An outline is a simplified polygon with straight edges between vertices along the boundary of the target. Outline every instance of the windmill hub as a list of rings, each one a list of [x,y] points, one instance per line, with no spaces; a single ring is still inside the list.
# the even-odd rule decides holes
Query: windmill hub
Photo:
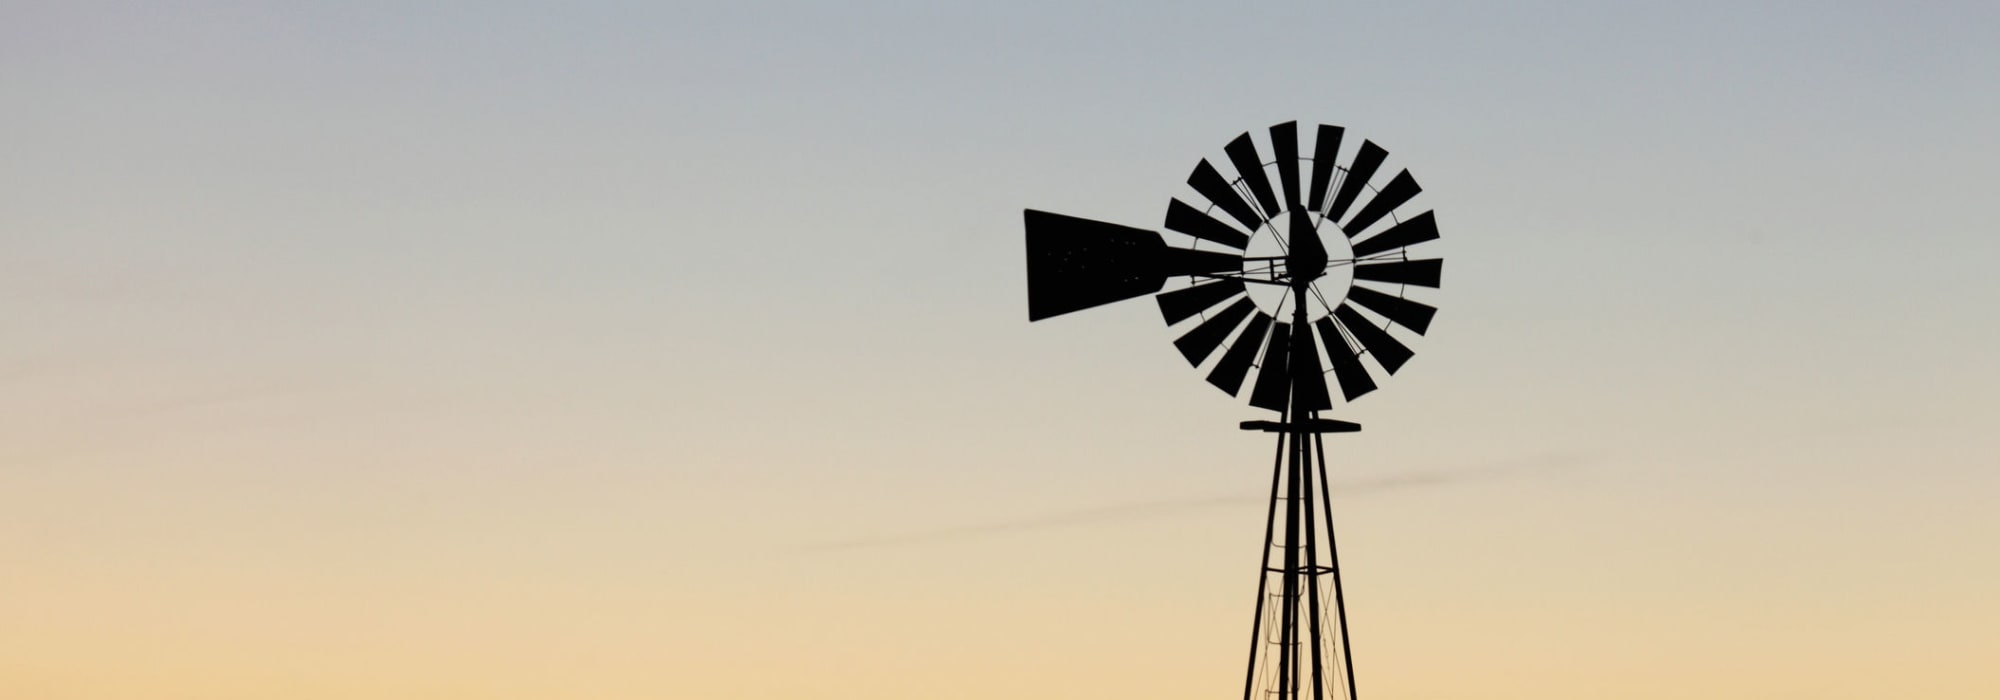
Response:
[[[1295,288],[1304,285],[1314,300],[1307,307],[1308,320],[1315,320],[1326,315],[1344,299],[1346,290],[1353,284],[1350,243],[1332,223],[1320,221],[1312,216],[1297,217],[1288,215],[1274,217],[1255,232],[1248,243],[1242,273],[1246,279],[1274,281],[1280,284],[1248,284],[1246,291],[1259,309],[1275,318],[1289,318]]]
[[[1328,262],[1328,251],[1318,235],[1310,214],[1296,209],[1289,212],[1290,229],[1287,233],[1288,251],[1285,259],[1290,286],[1296,289],[1309,289],[1312,283],[1325,275]]]

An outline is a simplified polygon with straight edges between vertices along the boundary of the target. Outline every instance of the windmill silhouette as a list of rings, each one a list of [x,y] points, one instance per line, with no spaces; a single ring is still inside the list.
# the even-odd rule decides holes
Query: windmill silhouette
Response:
[[[1249,132],[1237,136],[1223,150],[1236,176],[1229,178],[1204,158],[1186,181],[1207,207],[1170,199],[1163,227],[1184,238],[1185,245],[1172,246],[1156,231],[1033,210],[1024,211],[1031,322],[1131,298],[1154,294],[1167,325],[1186,329],[1173,343],[1192,365],[1207,368],[1207,381],[1233,396],[1242,396],[1247,382],[1249,405],[1278,412],[1277,420],[1244,420],[1241,429],[1276,433],[1277,445],[1243,700],[1355,699],[1352,647],[1327,482],[1323,435],[1360,431],[1355,423],[1320,417],[1332,407],[1331,385],[1349,402],[1377,388],[1374,376],[1398,372],[1413,355],[1400,335],[1425,334],[1436,311],[1410,294],[1440,286],[1441,259],[1411,259],[1410,247],[1440,238],[1432,212],[1397,215],[1422,189],[1406,169],[1374,186],[1388,153],[1371,141],[1364,141],[1342,162],[1343,127],[1319,125],[1310,158],[1301,156],[1298,124],[1291,121],[1268,129],[1268,161]],[[1310,163],[1310,179],[1302,183],[1302,163]]]

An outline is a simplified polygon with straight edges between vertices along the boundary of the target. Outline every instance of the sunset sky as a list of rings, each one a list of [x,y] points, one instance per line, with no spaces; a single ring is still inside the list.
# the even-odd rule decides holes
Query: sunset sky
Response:
[[[1444,234],[1441,312],[1408,368],[1335,416],[1367,427],[1328,442],[1361,695],[1372,699],[1994,699],[2000,683],[2000,42],[2000,4],[1981,2],[1263,2],[1102,0],[761,2],[28,2],[0,2],[0,698],[36,699],[1187,699],[1240,698],[1271,444],[1234,424],[1265,416],[1204,384],[1148,301],[1027,322],[1020,213],[1024,207],[1154,227],[1191,166],[1239,133],[1285,121],[1336,124],[1383,145],[1421,180]]]

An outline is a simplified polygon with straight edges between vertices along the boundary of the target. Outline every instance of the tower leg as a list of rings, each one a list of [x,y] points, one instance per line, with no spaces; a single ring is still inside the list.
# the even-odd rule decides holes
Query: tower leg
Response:
[[[1279,488],[1285,473],[1285,448],[1288,442],[1281,433],[1274,457],[1274,466],[1269,498],[1267,502],[1267,524],[1260,557],[1260,568],[1253,621],[1248,667],[1246,673],[1243,700],[1254,700],[1253,694],[1257,688],[1259,663],[1264,644],[1262,627],[1269,576],[1269,560],[1276,521]]]
[[[1319,576],[1309,575],[1305,577],[1308,589],[1308,614],[1311,636],[1310,656],[1311,660],[1313,700],[1324,700],[1322,639]],[[1301,460],[1306,466],[1300,470],[1306,496],[1303,509],[1305,537],[1304,548],[1305,559],[1310,564],[1317,565],[1318,559],[1314,522],[1313,476],[1312,459],[1308,456]],[[1309,446],[1317,446],[1317,434],[1312,442],[1300,441]],[[1323,451],[1320,455],[1323,464]]]
[[[1329,566],[1333,584],[1338,623],[1338,630],[1347,684],[1347,697],[1352,700],[1357,698],[1349,631],[1344,603],[1344,594],[1337,550],[1334,544],[1334,528],[1331,510],[1331,501],[1326,486],[1326,470],[1323,443],[1319,435],[1313,435],[1314,442],[1320,447],[1318,451],[1318,469],[1321,486],[1321,501],[1327,505],[1325,513],[1325,525],[1328,538]]]

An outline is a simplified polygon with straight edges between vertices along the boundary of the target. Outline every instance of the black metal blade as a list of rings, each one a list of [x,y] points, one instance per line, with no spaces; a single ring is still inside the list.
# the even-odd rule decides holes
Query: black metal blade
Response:
[[[1249,134],[1245,132],[1225,146],[1225,152],[1245,184],[1249,188],[1267,219],[1279,211],[1279,206],[1263,167],[1261,159]]]
[[[1355,215],[1343,228],[1349,238],[1355,237],[1421,192],[1421,187],[1406,169],[1399,173],[1365,205]]]
[[[1432,212],[1424,212],[1372,237],[1353,244],[1352,255],[1359,258],[1438,239],[1439,235]]]
[[[1240,250],[1247,245],[1249,235],[1211,217],[1206,213],[1177,199],[1171,199],[1164,225],[1167,229]]]
[[[1394,373],[1412,357],[1412,351],[1383,329],[1377,326],[1349,305],[1344,303],[1332,313],[1350,335],[1390,373]]]
[[[1363,307],[1370,309],[1396,323],[1421,334],[1425,333],[1437,309],[1430,306],[1356,285],[1348,291],[1348,298]]]
[[[1299,403],[1299,409],[1305,411],[1317,411],[1331,408],[1330,396],[1318,349],[1315,347],[1314,334],[1305,329],[1301,329],[1296,341],[1300,346],[1292,361],[1293,389],[1297,394],[1294,399]]]
[[[1279,171],[1280,185],[1283,190],[1280,198],[1288,209],[1300,209],[1300,179],[1297,122],[1287,122],[1270,128],[1269,132],[1273,147],[1273,157]]]
[[[1198,366],[1204,361],[1228,338],[1231,331],[1255,310],[1254,304],[1246,297],[1204,321],[1175,341],[1176,346],[1192,365]]]
[[[1322,210],[1336,169],[1336,163],[1344,129],[1338,126],[1320,125],[1318,128],[1313,159],[1311,182],[1309,187],[1308,206],[1315,211]]]
[[[1327,213],[1327,218],[1337,221],[1343,220],[1346,211],[1365,188],[1386,157],[1386,151],[1371,141],[1364,141],[1348,171]]]
[[[1236,277],[1203,283],[1170,292],[1160,294],[1156,297],[1167,325],[1173,325],[1198,314],[1232,297],[1246,293],[1245,283]]]
[[[1249,230],[1254,231],[1262,225],[1262,219],[1251,205],[1240,197],[1233,187],[1205,158],[1199,164],[1186,182],[1215,205],[1221,208]]]
[[[1238,394],[1249,368],[1265,338],[1272,321],[1270,316],[1260,311],[1251,317],[1250,321],[1208,375],[1207,381],[1234,396]]]
[[[1437,259],[1379,262],[1361,262],[1356,264],[1353,275],[1355,279],[1414,285],[1432,288],[1440,287],[1441,267],[1441,260]]]
[[[1257,378],[1250,401],[1251,405],[1276,411],[1285,411],[1289,399],[1291,384],[1291,373],[1288,366],[1291,325],[1284,323],[1276,323],[1264,351]]]
[[[1167,247],[1157,232],[1034,210],[1024,211],[1026,238],[1030,321],[1039,320],[1158,291],[1164,283]],[[1222,265],[1213,260],[1201,264]]]
[[[1346,400],[1351,401],[1376,389],[1376,385],[1354,351],[1349,346],[1331,319],[1324,316],[1314,324],[1326,348],[1329,361]]]

